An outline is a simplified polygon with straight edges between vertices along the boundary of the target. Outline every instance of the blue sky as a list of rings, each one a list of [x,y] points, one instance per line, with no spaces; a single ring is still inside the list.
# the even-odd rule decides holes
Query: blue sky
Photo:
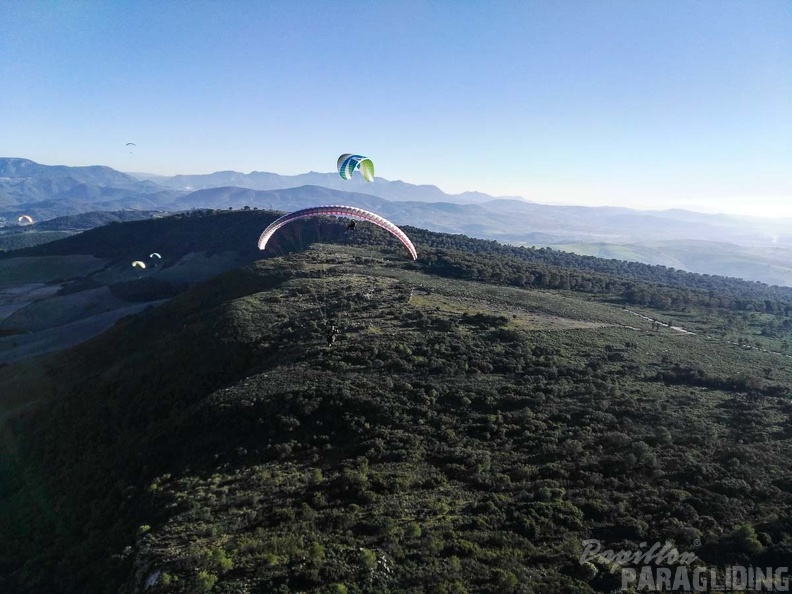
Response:
[[[62,1],[4,0],[0,4],[0,156],[26,157],[45,164],[106,165],[122,170],[165,174],[210,172],[218,170],[271,171],[283,174],[333,170],[339,153],[358,152],[373,158],[379,177],[437,185],[449,193],[474,190],[550,203],[623,205],[638,208],[684,207],[697,210],[792,216],[792,3],[788,0],[704,0],[382,1],[355,3],[330,1]],[[130,155],[124,144],[137,143]]]

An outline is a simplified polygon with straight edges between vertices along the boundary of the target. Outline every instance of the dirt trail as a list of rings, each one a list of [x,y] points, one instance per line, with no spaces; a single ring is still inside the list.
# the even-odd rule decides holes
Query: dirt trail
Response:
[[[697,335],[694,332],[687,330],[682,327],[678,326],[671,326],[670,327],[668,323],[664,323],[657,319],[652,317],[641,314],[638,312],[624,308],[628,312],[641,318],[651,322],[678,332],[682,334]]]
[[[755,350],[766,353],[770,353],[792,358],[792,354],[788,354],[780,352],[753,346],[704,334],[703,337],[710,340],[726,343],[747,350]],[[622,308],[630,313],[653,323],[658,323],[660,326],[669,327],[669,325],[649,316],[647,316],[635,311],[624,308]],[[670,329],[686,335],[696,335],[698,334],[678,326],[670,326]],[[631,328],[635,330],[640,329],[625,325],[624,327]]]

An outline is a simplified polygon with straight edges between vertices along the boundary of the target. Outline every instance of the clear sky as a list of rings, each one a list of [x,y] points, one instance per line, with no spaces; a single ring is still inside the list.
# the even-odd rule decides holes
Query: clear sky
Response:
[[[520,195],[537,202],[622,205],[637,208],[684,207],[695,210],[749,213],[767,216],[792,215],[792,0],[473,0],[423,1],[192,0],[74,1],[1,0],[0,5],[0,156],[26,157],[45,164],[107,165],[120,170],[166,174],[211,172],[216,170],[269,171],[285,174],[334,170],[338,154],[353,151],[373,158],[379,177],[437,185],[451,194],[473,189],[496,195]],[[130,155],[124,144],[136,142]]]

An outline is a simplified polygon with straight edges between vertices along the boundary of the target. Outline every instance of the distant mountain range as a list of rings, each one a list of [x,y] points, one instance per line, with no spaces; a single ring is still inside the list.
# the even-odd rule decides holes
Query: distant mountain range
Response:
[[[639,211],[626,208],[543,205],[514,197],[495,197],[474,191],[450,196],[433,185],[418,185],[378,178],[371,184],[357,177],[347,182],[334,173],[312,172],[289,177],[267,172],[242,173],[227,170],[210,174],[164,177],[142,173],[128,174],[103,166],[79,167],[49,166],[18,158],[0,158],[0,224],[16,227],[17,217],[28,213],[36,222],[94,211],[180,211],[198,208],[228,209],[253,208],[288,211],[322,203],[344,203],[376,211],[396,222],[448,233],[458,233],[520,245],[548,246],[581,253],[667,265],[696,272],[728,275],[775,284],[792,285],[792,222],[698,213],[683,210]]]
[[[416,185],[398,181],[391,181],[377,177],[372,184],[357,176],[350,180],[345,180],[335,173],[326,173],[312,172],[291,176],[283,176],[278,174],[265,172],[252,172],[248,174],[232,171],[222,171],[209,174],[197,175],[179,175],[171,177],[150,176],[146,174],[134,174],[141,180],[153,181],[170,189],[188,191],[230,186],[260,190],[271,190],[293,188],[304,186],[320,186],[336,190],[366,193],[393,201],[450,202],[457,204],[478,204],[492,200],[493,196],[478,192],[469,192],[453,195],[447,194],[434,185]],[[519,196],[510,198],[522,200]]]

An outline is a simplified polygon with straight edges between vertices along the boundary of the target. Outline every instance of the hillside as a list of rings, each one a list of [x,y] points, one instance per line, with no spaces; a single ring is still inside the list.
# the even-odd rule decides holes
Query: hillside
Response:
[[[170,298],[204,280],[257,259],[305,250],[315,243],[331,242],[362,246],[380,246],[400,255],[402,248],[386,233],[364,224],[351,234],[341,221],[325,218],[309,219],[293,224],[277,234],[263,254],[254,245],[261,230],[278,215],[267,211],[224,211],[202,210],[168,217],[110,224],[37,247],[0,254],[0,364],[18,362],[61,349],[101,333],[119,319]],[[787,316],[792,308],[792,290],[736,280],[622,261],[610,261],[547,249],[517,248],[480,240],[407,228],[422,256],[413,267],[441,276],[507,284],[518,288],[560,289],[617,300],[632,307],[650,306],[682,313],[697,308],[720,308],[746,320],[744,325],[719,328],[718,333],[732,341],[747,341],[741,330],[747,324],[760,342],[784,336],[787,320],[775,316]],[[148,264],[145,270],[130,265],[139,260]],[[25,231],[24,237],[37,236]]]
[[[333,241],[351,245],[323,245],[341,224],[321,223],[283,239],[301,252],[250,262],[188,289],[165,303],[118,322],[106,333],[63,353],[0,369],[0,405],[5,416],[0,489],[0,589],[13,592],[439,592],[611,592],[621,579],[602,558],[579,563],[584,538],[600,539],[605,549],[639,551],[641,542],[670,542],[716,571],[735,562],[779,566],[791,550],[792,475],[789,471],[792,358],[783,355],[792,300],[786,290],[634,264],[619,264],[547,250],[529,250],[409,229],[422,258],[412,264],[394,250],[381,251],[386,237],[363,226],[353,236],[340,230]],[[129,237],[148,248],[154,238],[175,254],[190,253],[197,228],[211,249],[221,251],[247,244],[245,229],[260,229],[266,213],[238,212],[118,224],[25,251],[30,259],[91,252],[93,258],[129,258]],[[664,322],[673,315],[676,328],[657,329],[625,307]],[[324,337],[331,322],[341,331],[331,348]]]
[[[4,222],[15,222],[18,216],[28,214],[38,221],[98,210],[118,210],[126,208],[141,209],[155,209],[184,193],[165,188],[149,181],[142,181],[106,166],[75,167],[43,165],[27,159],[0,157],[0,228]]]
[[[113,223],[151,218],[156,213],[141,211],[127,210],[125,211],[93,211],[46,220],[29,225],[0,227],[0,252],[17,250],[62,239],[78,232]]]

